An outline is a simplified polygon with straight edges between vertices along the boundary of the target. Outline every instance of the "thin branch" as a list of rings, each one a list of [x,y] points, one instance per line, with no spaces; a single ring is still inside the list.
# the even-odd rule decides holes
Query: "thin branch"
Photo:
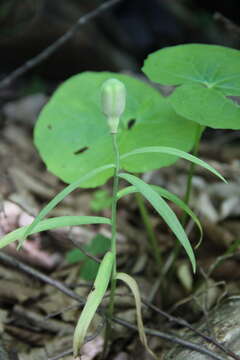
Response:
[[[201,337],[205,340],[213,344],[225,353],[231,357],[236,360],[240,360],[240,357],[229,349],[224,346],[216,340],[213,338],[207,335],[195,328],[189,323],[185,320],[180,318],[175,317],[160,309],[154,305],[143,299],[141,299],[143,304],[144,304],[148,307],[162,316],[166,318],[171,322],[175,323],[189,329],[191,331]]]
[[[215,12],[213,16],[213,19],[227,31],[231,34],[231,36],[239,37],[240,35],[240,27],[231,20],[224,16],[220,13],[219,12]]]
[[[154,336],[159,337],[166,340],[176,344],[182,345],[182,346],[198,352],[206,355],[213,359],[218,360],[227,360],[221,356],[202,346],[185,340],[170,334],[165,333],[155,330],[147,328],[144,328],[146,334]],[[113,317],[112,320],[117,323],[122,325],[123,326],[138,332],[138,327],[130,323],[129,322],[117,317]],[[68,349],[68,350],[60,354],[59,354],[52,358],[47,359],[49,360],[57,360],[72,353],[72,349]]]
[[[79,242],[76,241],[73,236],[72,237],[70,233],[68,237],[71,240],[75,246],[87,257],[96,262],[99,264],[101,263],[101,260],[97,257],[93,255],[84,249],[84,246],[80,245]]]
[[[112,0],[105,2],[96,9],[80,17],[76,23],[63,35],[57,40],[45,49],[39,54],[28,61],[20,67],[15,70],[3,79],[0,83],[0,89],[7,86],[17,78],[36,66],[47,58],[51,56],[54,52],[64,45],[71,37],[73,37],[80,27],[109,9],[122,1],[123,0]]]
[[[13,266],[18,269],[42,281],[51,285],[59,290],[77,301],[83,306],[86,301],[80,296],[71,290],[66,286],[59,281],[55,280],[48,276],[13,258],[1,252],[0,253],[0,261],[8,265]],[[213,359],[218,360],[225,360],[223,357],[213,352],[202,346],[180,338],[174,335],[161,332],[153,329],[145,328],[145,333],[149,335],[156,336],[171,342],[177,344],[181,345],[185,347],[207,355]],[[122,319],[114,316],[111,320],[121,325],[138,332],[138,327]],[[102,307],[99,307],[99,311],[101,316],[106,317],[105,313]]]
[[[1,261],[6,264],[14,267],[21,271],[26,273],[35,278],[56,288],[63,293],[68,296],[74,299],[80,304],[84,306],[86,302],[84,298],[77,294],[68,287],[63,284],[63,283],[48,276],[33,268],[2,252],[0,252],[0,261]]]
[[[58,360],[63,358],[69,355],[72,355],[73,351],[72,349],[69,349],[65,351],[61,353],[60,353],[57,355],[53,357],[46,359],[49,360]]]

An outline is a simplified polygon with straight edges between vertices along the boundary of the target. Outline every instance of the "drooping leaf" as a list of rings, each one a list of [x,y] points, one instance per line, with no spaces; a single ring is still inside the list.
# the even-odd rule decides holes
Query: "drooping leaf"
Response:
[[[197,226],[199,230],[200,234],[200,239],[198,245],[201,243],[203,232],[201,224],[198,218],[185,202],[176,195],[163,188],[159,186],[154,185],[150,185],[151,188],[155,191],[161,196],[171,201],[181,208],[184,211],[191,217]],[[137,192],[138,192],[137,188],[134,186],[130,186],[123,189],[118,192],[117,197],[119,199],[124,196]]]
[[[125,273],[117,273],[116,278],[118,280],[120,280],[124,282],[130,289],[134,297],[136,308],[137,319],[137,323],[139,334],[140,339],[145,348],[151,355],[155,360],[158,360],[158,358],[149,347],[147,341],[146,335],[145,334],[143,322],[142,318],[141,305],[141,298],[139,288],[137,283],[134,278]]]
[[[113,253],[109,251],[105,255],[100,265],[97,276],[94,283],[93,287],[88,297],[85,305],[82,311],[75,330],[73,340],[73,349],[74,357],[77,357],[84,342],[85,337],[90,324],[106,292],[111,275],[114,259]]]
[[[127,91],[127,99],[126,110],[121,119],[118,140],[121,155],[142,146],[158,145],[171,146],[187,151],[191,149],[195,140],[196,124],[177,115],[169,104],[167,100],[161,96],[159,92],[145,83],[126,75],[104,72],[85,72],[71,78],[59,87],[41,113],[36,125],[34,133],[35,143],[41,155],[49,170],[68,183],[72,182],[87,172],[100,166],[113,162],[114,157],[112,147],[112,142],[106,119],[101,112],[100,103],[100,91],[102,83],[107,79],[113,77],[119,79],[125,84]],[[127,171],[141,172],[172,164],[177,159],[166,154],[146,154],[142,156],[124,160],[121,165]],[[81,184],[82,187],[92,187],[101,185],[112,175],[113,171],[109,170]]]
[[[191,245],[185,232],[181,224],[173,211],[169,206],[156,191],[151,188],[151,186],[146,183],[142,180],[130,174],[120,173],[119,177],[124,179],[136,187],[136,188],[151,204],[158,213],[164,220],[173,232],[184,248],[185,249],[193,267],[194,273],[196,269],[196,262],[194,254]]]
[[[240,96],[240,52],[237,50],[216,45],[196,44],[185,44],[164,48],[149,55],[144,64],[143,71],[151,80],[166,85],[180,85],[169,98],[169,100],[178,114],[203,125],[215,128],[221,128],[240,129],[239,114],[239,106],[231,100],[227,99],[226,96]]]
[[[153,153],[157,152],[162,153],[166,153],[170,155],[177,156],[185,159],[208,170],[218,177],[223,181],[226,183],[227,182],[223,176],[216,170],[214,168],[204,161],[192,155],[180,150],[174,148],[166,147],[158,146],[160,147],[154,146],[148,146],[150,147],[140,148],[132,151],[128,153],[122,155],[121,158],[122,159],[139,154],[149,153]]]
[[[51,218],[40,221],[29,231],[29,226],[24,226],[13,231],[7,234],[0,239],[0,248],[2,248],[17,240],[21,240],[27,232],[28,236],[29,235],[40,232],[54,229],[69,226],[74,226],[92,224],[111,224],[111,220],[107,218],[103,217],[85,216],[63,216],[59,217]]]

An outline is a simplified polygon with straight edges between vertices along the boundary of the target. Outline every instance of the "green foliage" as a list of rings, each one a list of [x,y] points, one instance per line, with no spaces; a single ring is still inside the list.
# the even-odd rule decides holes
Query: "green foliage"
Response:
[[[128,174],[122,174],[122,173],[118,176],[126,180],[130,183],[135,186],[138,191],[150,202],[153,207],[164,220],[168,225],[182,245],[186,251],[188,255],[192,265],[194,273],[196,270],[196,262],[194,254],[191,245],[185,232],[183,228],[172,209],[168,205],[158,193],[149,185],[140,179],[132,175]]]
[[[138,155],[149,153],[165,153],[171,155],[180,157],[192,162],[193,163],[197,165],[201,166],[211,172],[218,177],[223,181],[226,183],[227,182],[223,176],[216,170],[211,166],[202,160],[192,155],[180,150],[173,148],[161,146],[148,146],[150,147],[145,147],[134,150],[128,153],[122,155],[121,158],[122,159]]]
[[[197,125],[177,115],[165,99],[154,89],[143,82],[128,76],[104,72],[98,73],[86,72],[71,78],[59,87],[41,113],[35,128],[34,136],[36,145],[49,170],[68,183],[75,181],[84,174],[100,166],[114,162],[114,157],[107,122],[100,110],[100,88],[103,82],[113,76],[125,84],[127,92],[126,110],[122,117],[118,137],[120,155],[143,146],[156,146],[160,145],[171,146],[187,151],[193,147]],[[172,164],[177,158],[166,154],[144,154],[135,158],[126,159],[121,162],[121,167],[127,171],[136,172],[143,172]],[[102,185],[113,173],[113,169],[109,169],[81,184],[82,187],[92,187]]]
[[[84,175],[79,179],[72,183],[66,187],[59,193],[41,210],[32,223],[28,226],[27,227],[25,232],[22,237],[20,242],[20,246],[22,245],[27,236],[31,234],[33,230],[46,215],[54,208],[68,195],[81,185],[84,182],[89,179],[90,179],[98,174],[100,174],[108,169],[114,168],[114,164],[110,164],[98,168],[93,170],[90,172]]]
[[[90,323],[99,306],[111,280],[110,304],[108,314],[110,322],[114,307],[114,297],[117,279],[123,280],[131,289],[135,298],[137,313],[137,318],[140,337],[147,350],[154,356],[147,344],[141,316],[141,304],[139,291],[135,280],[123,273],[118,274],[116,266],[116,205],[119,198],[124,195],[136,191],[143,195],[168,225],[185,249],[191,262],[194,272],[196,268],[196,260],[189,240],[181,224],[172,210],[161,195],[175,202],[195,220],[201,232],[201,226],[197,218],[185,204],[174,195],[161,188],[156,189],[135,176],[124,173],[119,173],[119,159],[122,168],[130,172],[141,172],[169,165],[175,162],[179,156],[207,169],[225,181],[223,177],[212,167],[196,157],[188,154],[184,150],[191,150],[199,130],[199,125],[176,114],[169,103],[155,90],[144,83],[125,75],[113,75],[119,80],[123,82],[127,90],[127,100],[126,109],[119,127],[114,127],[111,138],[106,121],[100,111],[100,85],[106,80],[112,77],[112,73],[92,73],[88,72],[76,76],[70,79],[59,88],[41,114],[35,130],[35,142],[41,154],[49,169],[65,181],[71,183],[51,200],[40,212],[31,225],[17,230],[3,237],[0,242],[0,247],[4,247],[13,241],[21,239],[20,246],[28,235],[57,227],[96,223],[107,224],[111,226],[112,235],[110,244],[109,240],[99,235],[93,239],[90,245],[85,246],[84,250],[93,254],[98,255],[107,251],[100,266],[78,251],[71,252],[67,256],[68,262],[83,261],[82,276],[89,281],[95,279],[94,285],[86,301],[75,330],[73,342],[74,357],[78,356]],[[45,216],[69,194],[80,186],[87,187],[93,187],[102,184],[114,174],[111,219],[100,217],[83,216],[79,217],[62,217],[44,220]],[[125,179],[133,186],[117,195],[119,178]],[[115,93],[113,102],[115,112],[118,99]],[[220,89],[216,89],[220,94],[227,95]],[[176,81],[173,73],[171,81]],[[106,109],[113,110],[112,105]],[[190,86],[199,86],[191,83]],[[119,110],[123,110],[122,104]]]
[[[90,206],[91,210],[96,211],[94,212],[99,212],[110,207],[112,203],[112,199],[110,195],[107,190],[99,189],[101,190],[96,190],[93,194],[92,198],[90,202]]]
[[[137,283],[134,278],[125,273],[117,273],[116,278],[118,280],[120,280],[124,282],[130,289],[134,297],[136,309],[137,321],[138,330],[140,339],[145,348],[152,357],[156,360],[158,360],[158,358],[151,350],[148,345],[147,340],[145,333],[144,328],[142,317],[141,304],[141,298],[139,288]]]
[[[66,259],[70,265],[71,264],[82,262],[83,264],[81,268],[80,276],[84,279],[88,281],[93,281],[97,274],[99,266],[97,262],[90,258],[78,249],[73,249],[66,254]],[[110,239],[100,234],[98,234],[92,239],[90,244],[83,246],[83,249],[87,252],[93,255],[98,256],[108,251],[111,243]]]
[[[19,240],[22,244],[22,239],[26,236],[44,231],[60,228],[68,226],[74,226],[92,224],[111,224],[111,220],[107,218],[103,217],[85,216],[63,216],[59,217],[51,218],[36,222],[35,221],[30,225],[19,228],[7,234],[0,239],[0,249],[8,245],[17,240]]]
[[[90,324],[104,296],[107,289],[108,285],[111,275],[114,262],[114,257],[112,252],[108,251],[105,255],[101,263],[92,289],[88,297],[85,305],[82,311],[76,327],[74,332],[73,345],[74,358],[76,358],[79,354],[80,349],[84,342],[85,337]]]
[[[240,129],[240,121],[239,123],[240,110],[239,106],[226,96],[240,96],[240,51],[216,45],[192,44],[188,44],[164,48],[149,55],[144,64],[143,71],[151,80],[166,85],[179,85],[169,98],[170,103],[178,114],[202,125],[217,128]]]
[[[185,213],[189,215],[198,227],[200,233],[200,237],[198,245],[200,244],[202,240],[203,232],[201,224],[198,218],[195,214],[189,207],[189,206],[184,203],[178,196],[174,194],[159,186],[154,185],[150,185],[151,188],[155,191],[161,196],[171,201],[181,208]],[[124,196],[137,192],[138,192],[137,188],[134,186],[128,186],[118,192],[117,197],[119,199]]]

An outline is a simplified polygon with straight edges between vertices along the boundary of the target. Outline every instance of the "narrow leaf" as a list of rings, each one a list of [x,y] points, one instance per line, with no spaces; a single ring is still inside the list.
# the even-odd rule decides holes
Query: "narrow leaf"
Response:
[[[184,201],[179,198],[178,196],[159,186],[154,185],[150,185],[150,187],[154,190],[161,196],[173,202],[189,215],[198,227],[200,234],[200,238],[199,243],[196,245],[199,246],[202,240],[203,232],[201,224],[198,218],[195,214]],[[124,196],[127,195],[137,192],[138,192],[137,188],[134,186],[130,186],[123,189],[118,192],[117,197],[119,199]]]
[[[145,334],[141,311],[141,300],[139,288],[137,283],[134,278],[125,273],[117,273],[116,278],[116,279],[121,280],[127,284],[133,294],[135,301],[137,318],[137,322],[140,340],[146,349],[152,356],[153,358],[157,360],[158,358],[152,351],[149,347],[147,343],[147,339]]]
[[[206,162],[200,159],[181,150],[174,148],[158,146],[151,146],[149,147],[145,147],[134,150],[121,156],[120,159],[123,159],[137,154],[156,153],[163,153],[183,158],[192,162],[197,165],[201,166],[214,174],[226,183],[227,183],[226,179],[216,170],[210,165],[206,163]]]
[[[88,297],[85,305],[82,311],[75,330],[73,340],[73,347],[74,357],[77,357],[84,342],[85,337],[88,329],[93,318],[104,296],[108,286],[111,275],[113,265],[114,261],[114,257],[112,252],[107,252],[104,257],[100,265],[97,276],[94,283],[93,287]]]
[[[111,220],[107,218],[103,217],[85,216],[61,216],[63,217],[58,217],[46,219],[39,222],[32,228],[28,234],[29,235],[40,232],[68,226],[72,226],[92,224],[111,224]],[[30,226],[26,225],[7,234],[0,239],[0,248],[2,248],[17,240],[21,239],[24,235],[29,227]]]
[[[80,178],[71,184],[69,185],[59,193],[42,209],[38,215],[34,220],[31,225],[28,226],[24,235],[20,242],[19,246],[22,246],[23,242],[39,222],[40,221],[60,202],[68,195],[81,185],[79,184],[81,184],[98,174],[108,169],[113,168],[116,166],[113,164],[108,164],[93,170]]]
[[[126,180],[130,183],[135,186],[138,191],[149,201],[154,208],[164,220],[166,222],[185,249],[188,255],[192,265],[194,273],[196,269],[196,263],[194,254],[191,245],[185,232],[183,228],[172,209],[169,206],[156,191],[152,189],[150,185],[146,184],[145,182],[138,178],[130,174],[120,173],[118,176]]]

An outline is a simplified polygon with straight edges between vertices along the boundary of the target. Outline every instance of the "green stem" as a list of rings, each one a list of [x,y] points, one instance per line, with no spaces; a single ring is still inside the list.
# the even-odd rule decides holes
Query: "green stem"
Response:
[[[117,134],[112,132],[112,137],[113,145],[115,160],[115,169],[113,181],[112,207],[111,221],[112,225],[111,249],[114,256],[114,263],[111,278],[110,303],[109,301],[108,316],[109,318],[107,324],[105,335],[104,348],[103,353],[103,357],[105,357],[107,350],[108,343],[110,338],[111,330],[111,320],[113,315],[114,309],[114,300],[116,288],[116,275],[117,271],[116,264],[116,240],[117,218],[117,196],[119,180],[118,176],[120,168],[120,158],[118,146],[117,141]]]
[[[153,228],[147,208],[144,202],[144,200],[141,194],[137,193],[136,193],[135,197],[137,202],[142,219],[144,225],[146,230],[152,252],[155,259],[156,265],[158,272],[162,270],[161,269],[162,261],[160,248],[157,242],[157,241]]]
[[[110,306],[109,307],[109,315],[112,316],[114,307],[114,296],[116,285],[116,239],[117,217],[117,196],[119,180],[118,173],[119,175],[120,165],[120,158],[118,146],[117,141],[117,134],[113,132],[112,136],[114,153],[115,157],[115,165],[116,165],[115,169],[113,185],[112,206],[112,214],[111,218],[112,222],[112,231],[111,246],[111,250],[114,256],[114,264],[112,273],[111,284]]]
[[[188,205],[189,205],[192,189],[192,182],[195,170],[195,164],[191,163],[189,168],[187,182],[186,191],[184,197],[184,202]],[[204,130],[204,126],[200,125],[199,124],[196,134],[195,142],[192,154],[197,157],[199,149],[202,134]],[[172,258],[172,263],[174,264],[175,263],[178,256],[181,248],[181,244],[177,241]],[[181,219],[181,222],[184,228],[186,226],[188,218],[188,214],[184,212],[184,213]]]
[[[196,164],[191,162],[189,169],[187,181],[187,185],[185,194],[184,198],[184,202],[188,205],[189,205],[191,193],[192,191],[192,181],[195,170],[195,168]],[[195,143],[194,146],[193,151],[193,155],[196,156],[198,155],[199,147],[203,130],[204,128],[203,126],[199,125],[196,135]],[[184,212],[182,219],[182,225],[185,226],[187,221],[188,217],[187,213]]]
[[[163,273],[165,276],[170,272],[169,276],[168,277],[168,282],[173,274],[173,265],[175,264],[181,249],[181,245],[178,241],[175,246],[173,251],[167,259],[163,267]],[[187,205],[189,204],[191,195],[192,187],[192,181],[195,169],[195,164],[191,163],[189,169],[187,181],[186,191],[184,196],[184,200]],[[202,134],[204,130],[204,126],[199,125],[197,130],[196,133],[195,142],[193,150],[193,156],[197,156],[199,149],[200,142]],[[161,284],[163,277],[164,276],[161,276],[160,281],[158,278],[151,293],[151,300],[153,300]],[[184,213],[181,219],[181,224],[182,222],[183,227],[185,227],[188,219],[188,214]]]

